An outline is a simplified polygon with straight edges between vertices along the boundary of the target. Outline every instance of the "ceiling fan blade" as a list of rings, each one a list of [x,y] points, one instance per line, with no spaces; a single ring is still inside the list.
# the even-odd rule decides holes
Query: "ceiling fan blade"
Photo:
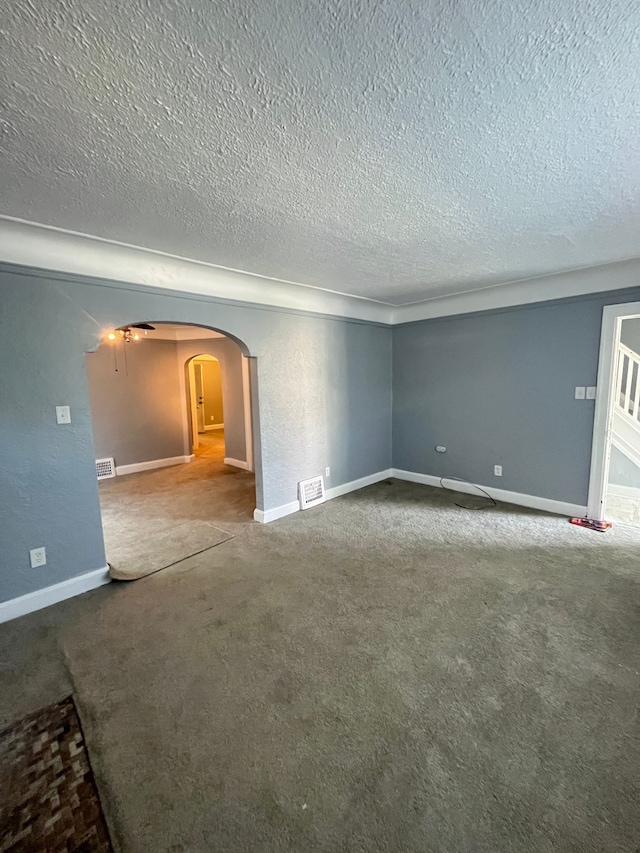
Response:
[[[153,325],[146,323],[140,323],[138,324],[133,324],[132,327],[135,328],[146,330],[155,330],[155,327]]]

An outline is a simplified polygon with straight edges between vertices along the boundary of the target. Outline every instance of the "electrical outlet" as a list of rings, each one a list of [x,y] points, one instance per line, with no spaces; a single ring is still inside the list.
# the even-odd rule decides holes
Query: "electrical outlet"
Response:
[[[214,416],[212,414],[210,417],[211,422],[215,421],[214,420]]]
[[[70,406],[56,406],[56,418],[57,424],[71,424]]]
[[[595,400],[596,398],[597,387],[595,386],[587,386],[586,389],[586,399],[591,400]]]
[[[330,467],[326,467],[325,470],[325,475],[327,478],[330,477]]]
[[[446,451],[446,447],[442,445],[437,445],[435,448],[436,452],[441,453],[445,453]]]
[[[585,386],[576,386],[575,389],[575,399],[580,400],[586,399],[585,398],[586,389]]]
[[[502,466],[500,465],[494,465],[494,475],[497,476],[502,476]]]
[[[45,547],[41,547],[34,549],[30,550],[30,562],[31,568],[35,568],[40,567],[46,564],[46,551]]]

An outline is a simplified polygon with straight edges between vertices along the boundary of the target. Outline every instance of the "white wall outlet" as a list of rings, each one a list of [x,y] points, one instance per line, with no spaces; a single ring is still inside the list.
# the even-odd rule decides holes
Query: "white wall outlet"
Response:
[[[442,445],[437,445],[435,448],[436,452],[441,453],[445,453],[446,451],[446,447]]]
[[[30,562],[31,568],[37,568],[42,566],[46,564],[46,551],[45,547],[41,547],[34,549],[30,550]]]
[[[591,400],[595,400],[596,398],[597,387],[595,386],[587,386],[586,391],[586,399]]]
[[[494,465],[494,475],[497,476],[502,476],[503,471],[502,470],[502,466],[500,465]]]
[[[585,399],[585,396],[586,390],[585,386],[576,386],[575,389],[575,399],[577,400],[581,400]]]
[[[330,477],[330,467],[326,467],[325,470],[325,475],[326,477]]]
[[[56,406],[56,418],[57,424],[71,424],[70,406]]]
[[[213,422],[214,420],[214,415],[211,415],[210,417],[210,421]]]

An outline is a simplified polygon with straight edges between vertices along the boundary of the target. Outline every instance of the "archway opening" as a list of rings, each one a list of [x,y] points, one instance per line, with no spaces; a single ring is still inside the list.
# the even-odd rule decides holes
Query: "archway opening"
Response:
[[[149,574],[201,554],[238,534],[239,525],[251,523],[257,503],[253,445],[252,370],[239,342],[224,333],[204,327],[162,322],[138,322],[109,331],[95,352],[87,354],[87,369],[106,556],[114,577],[131,579]]]

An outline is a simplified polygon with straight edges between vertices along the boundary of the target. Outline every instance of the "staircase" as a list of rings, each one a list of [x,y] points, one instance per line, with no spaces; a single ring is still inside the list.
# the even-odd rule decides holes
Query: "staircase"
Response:
[[[640,525],[640,355],[620,342],[618,346],[614,401],[611,425],[611,448],[609,478],[605,510],[610,520]]]
[[[621,343],[618,347],[618,352],[614,406],[612,429],[612,444],[640,469],[640,355]]]

